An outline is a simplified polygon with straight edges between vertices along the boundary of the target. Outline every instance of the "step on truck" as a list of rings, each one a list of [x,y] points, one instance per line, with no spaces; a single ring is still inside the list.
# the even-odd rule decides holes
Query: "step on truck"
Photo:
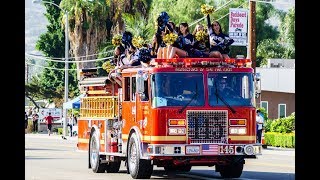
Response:
[[[119,72],[112,72],[106,77],[97,77],[92,73],[88,73],[80,82],[81,93],[86,94],[81,98],[80,115],[78,122],[78,149],[88,151],[88,167],[96,173],[118,173],[122,161],[133,179],[150,178],[153,172],[153,166],[163,167],[165,171],[188,172],[194,166],[215,166],[215,170],[220,173],[223,178],[239,178],[242,173],[246,158],[256,158],[261,154],[262,146],[256,140],[255,75],[249,59],[228,59],[224,60],[213,58],[176,58],[174,59],[155,59],[149,67],[128,67]],[[225,88],[221,92],[221,87]]]

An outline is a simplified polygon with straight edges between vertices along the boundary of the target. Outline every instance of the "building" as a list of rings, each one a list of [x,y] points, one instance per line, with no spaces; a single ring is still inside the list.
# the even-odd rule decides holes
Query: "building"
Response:
[[[295,111],[295,59],[268,59],[268,65],[264,67],[256,67],[256,72],[260,73],[261,79],[260,85],[261,89],[261,94],[257,101],[257,106],[265,108],[268,114],[268,118],[275,119],[288,116]]]

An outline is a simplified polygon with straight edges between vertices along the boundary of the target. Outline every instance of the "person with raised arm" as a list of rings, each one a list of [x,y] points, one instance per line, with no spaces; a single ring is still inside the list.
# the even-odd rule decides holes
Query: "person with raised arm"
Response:
[[[230,36],[226,34],[222,31],[220,23],[217,21],[213,21],[211,25],[209,13],[207,16],[208,34],[209,34],[210,48],[210,52],[209,57],[214,57],[218,58],[227,59],[229,58],[228,54],[230,51],[229,47],[234,41],[233,39],[229,37]]]

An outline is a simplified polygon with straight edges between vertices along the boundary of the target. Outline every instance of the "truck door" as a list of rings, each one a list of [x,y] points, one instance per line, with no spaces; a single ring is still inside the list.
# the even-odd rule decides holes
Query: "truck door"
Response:
[[[125,125],[123,134],[127,134],[128,136],[128,132],[133,125],[136,120],[135,119],[135,101],[132,100],[136,97],[134,97],[133,92],[135,92],[135,87],[134,89],[135,83],[135,79],[131,79],[133,78],[129,76],[130,77],[124,77],[124,81],[123,94],[122,118],[124,125]]]
[[[149,115],[150,103],[150,94],[149,90],[150,90],[148,81],[149,81],[150,78],[148,78],[141,81],[139,82],[143,84],[143,92],[139,93],[137,91],[136,96],[136,116],[137,124],[140,130],[142,135],[144,135],[149,134],[150,130],[150,129],[147,128],[150,127],[151,120],[150,118],[151,116]],[[138,86],[140,85],[138,84],[137,84]],[[146,141],[145,137],[144,138]]]

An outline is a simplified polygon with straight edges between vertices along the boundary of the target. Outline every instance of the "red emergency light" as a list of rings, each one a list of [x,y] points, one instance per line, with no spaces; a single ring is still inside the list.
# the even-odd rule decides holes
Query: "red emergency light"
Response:
[[[195,66],[211,66],[218,65],[222,63],[222,59],[218,58],[173,58],[171,59],[155,59],[155,61],[158,65],[165,66],[182,66],[186,67]]]
[[[232,65],[236,67],[251,67],[252,63],[253,62],[249,59],[241,58],[242,59],[238,58],[228,58],[230,59],[225,59],[224,62],[229,65]]]
[[[184,67],[200,67],[219,66],[225,66],[244,67],[251,67],[251,60],[249,59],[242,59],[232,58],[221,60],[223,59],[217,58],[174,58],[170,59],[155,59],[155,63],[159,66],[163,66]]]

